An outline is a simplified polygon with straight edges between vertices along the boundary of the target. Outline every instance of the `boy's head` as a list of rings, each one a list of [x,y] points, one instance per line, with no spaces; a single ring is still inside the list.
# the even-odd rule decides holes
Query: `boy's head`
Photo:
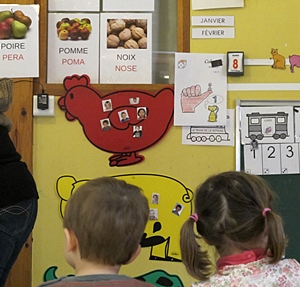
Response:
[[[64,217],[64,228],[75,235],[77,240],[81,259],[91,262],[99,263],[112,266],[126,264],[131,258],[138,248],[148,219],[149,211],[148,201],[141,191],[139,187],[129,184],[122,180],[118,180],[111,177],[102,177],[90,181],[79,187],[76,191],[70,198],[66,206]]]

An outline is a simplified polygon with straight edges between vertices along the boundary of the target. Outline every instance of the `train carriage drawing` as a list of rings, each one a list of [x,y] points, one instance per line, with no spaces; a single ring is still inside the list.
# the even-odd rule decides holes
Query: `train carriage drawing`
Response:
[[[228,141],[229,141],[229,135],[226,131],[225,126],[213,126],[215,127],[209,126],[191,126],[190,128],[190,132],[187,134],[186,139],[190,140],[193,142],[205,142],[208,140],[211,142],[217,141],[215,142]]]
[[[284,139],[289,136],[288,133],[288,113],[284,112],[270,113],[271,114],[264,113],[255,112],[246,115],[248,118],[248,136],[245,136],[253,140],[262,140],[263,138],[270,137],[274,138],[276,140],[280,139]]]

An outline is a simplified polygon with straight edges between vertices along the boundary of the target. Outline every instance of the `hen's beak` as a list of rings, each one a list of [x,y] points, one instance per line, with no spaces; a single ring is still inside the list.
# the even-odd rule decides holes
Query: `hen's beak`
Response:
[[[63,110],[66,110],[65,101],[65,96],[61,97],[58,101],[58,103],[59,107]]]

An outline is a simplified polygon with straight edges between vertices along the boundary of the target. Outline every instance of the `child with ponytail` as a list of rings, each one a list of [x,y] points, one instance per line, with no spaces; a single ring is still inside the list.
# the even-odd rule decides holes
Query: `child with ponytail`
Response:
[[[200,281],[191,286],[193,287],[234,286],[252,287],[265,286],[300,286],[300,265],[295,259],[283,259],[286,243],[281,217],[273,210],[274,195],[264,180],[257,176],[241,172],[225,172],[209,178],[196,189],[194,203],[196,212],[182,225],[180,243],[183,262],[189,274]],[[214,246],[219,256],[216,266],[198,239],[200,237],[209,245]]]

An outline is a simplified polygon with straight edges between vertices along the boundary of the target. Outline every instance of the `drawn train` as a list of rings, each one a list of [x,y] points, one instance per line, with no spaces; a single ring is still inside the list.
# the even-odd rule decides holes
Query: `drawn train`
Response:
[[[271,114],[264,113],[255,112],[246,115],[248,118],[248,137],[252,140],[261,140],[266,137],[273,137],[275,140],[280,139],[284,139],[289,136],[288,133],[288,113],[284,112],[270,113]]]
[[[190,140],[193,142],[205,142],[208,140],[211,142],[217,141],[215,142],[228,141],[229,141],[229,135],[226,131],[225,126],[212,126],[214,127],[208,126],[191,126],[190,129],[190,133],[187,134],[186,139]]]

